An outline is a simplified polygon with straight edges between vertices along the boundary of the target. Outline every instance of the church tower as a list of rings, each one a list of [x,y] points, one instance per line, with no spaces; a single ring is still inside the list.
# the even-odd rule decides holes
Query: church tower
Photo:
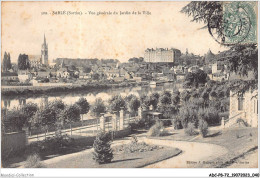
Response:
[[[42,44],[41,55],[41,63],[42,61],[44,65],[45,64],[47,67],[48,63],[48,44],[46,42],[45,33],[44,36],[44,43]]]

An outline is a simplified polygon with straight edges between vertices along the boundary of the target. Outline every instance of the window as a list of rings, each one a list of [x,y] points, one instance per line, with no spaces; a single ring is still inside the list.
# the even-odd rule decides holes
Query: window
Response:
[[[242,97],[238,97],[238,108],[239,112],[241,110],[243,110],[244,98]]]

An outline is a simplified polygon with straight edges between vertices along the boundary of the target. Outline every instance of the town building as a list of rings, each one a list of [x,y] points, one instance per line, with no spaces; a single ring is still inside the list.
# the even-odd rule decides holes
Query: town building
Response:
[[[19,70],[18,73],[18,78],[21,83],[23,83],[29,81],[33,78],[33,74],[28,70]]]
[[[245,122],[246,125],[253,127],[258,127],[258,94],[257,90],[252,91],[250,90],[241,95],[237,94],[236,94],[232,91],[230,91],[230,106],[229,117],[228,122],[224,125],[227,127],[231,126],[239,122]]]
[[[5,84],[7,82],[19,81],[18,78],[18,74],[13,72],[2,72],[1,75],[1,80],[2,84]]]
[[[152,63],[173,63],[178,61],[180,56],[181,56],[181,51],[177,49],[173,48],[170,49],[166,48],[167,49],[161,48],[152,49],[154,48],[149,49],[149,48],[145,50],[144,59],[145,62]]]
[[[204,57],[206,65],[207,64],[208,64],[212,62],[215,58],[215,54],[212,53],[210,49],[209,49],[207,53],[206,53]]]
[[[30,67],[37,67],[41,65],[42,63],[41,55],[28,55],[28,59],[30,64]]]
[[[48,66],[48,44],[46,42],[45,33],[44,36],[44,41],[42,45],[41,54],[41,63],[42,61],[44,65]]]

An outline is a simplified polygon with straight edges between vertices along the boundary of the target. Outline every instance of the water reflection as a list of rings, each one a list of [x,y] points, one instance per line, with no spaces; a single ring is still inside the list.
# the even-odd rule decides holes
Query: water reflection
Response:
[[[97,98],[101,98],[105,101],[108,101],[113,95],[120,94],[124,97],[130,94],[133,94],[137,96],[144,95],[146,95],[152,92],[159,92],[165,90],[173,90],[180,87],[180,85],[179,84],[171,83],[166,83],[160,86],[141,86],[125,88],[119,88],[107,89],[100,91],[85,91],[69,93],[55,93],[48,95],[26,96],[2,96],[1,104],[3,108],[4,107],[9,109],[18,108],[27,103],[35,103],[39,105],[37,106],[48,105],[48,103],[57,99],[61,99],[65,104],[73,104],[79,100],[79,98],[83,97],[87,99],[90,104],[94,103],[95,99]]]

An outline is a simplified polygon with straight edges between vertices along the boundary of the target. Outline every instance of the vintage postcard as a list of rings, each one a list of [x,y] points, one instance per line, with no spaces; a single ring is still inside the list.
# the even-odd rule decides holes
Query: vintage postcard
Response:
[[[8,168],[258,168],[258,13],[258,3],[253,1],[202,1],[190,2],[186,1],[144,2],[127,1],[113,2],[89,2],[85,1],[73,2],[17,2],[6,1],[1,3],[1,168]]]

